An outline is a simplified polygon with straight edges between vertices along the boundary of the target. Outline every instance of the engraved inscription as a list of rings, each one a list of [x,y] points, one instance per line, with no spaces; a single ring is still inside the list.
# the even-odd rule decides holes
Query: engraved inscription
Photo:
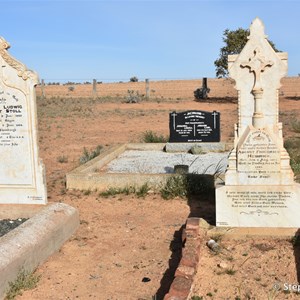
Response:
[[[276,144],[272,140],[270,136],[264,131],[259,130],[250,133],[244,143],[238,151],[238,172],[247,174],[249,178],[269,178],[273,175],[280,173],[280,152]]]
[[[0,165],[0,184],[32,184],[33,177],[32,172],[30,138],[30,134],[28,128],[28,116],[25,95],[16,89],[4,88],[0,86],[0,154],[5,163]]]
[[[247,191],[227,191],[226,196],[231,202],[231,208],[237,208],[242,209],[241,213],[246,214],[251,214],[256,213],[260,215],[267,214],[271,214],[266,210],[271,209],[280,209],[287,208],[287,201],[292,198],[293,195],[292,192],[286,191],[256,191],[251,190]],[[247,211],[243,211],[243,209],[247,209]]]

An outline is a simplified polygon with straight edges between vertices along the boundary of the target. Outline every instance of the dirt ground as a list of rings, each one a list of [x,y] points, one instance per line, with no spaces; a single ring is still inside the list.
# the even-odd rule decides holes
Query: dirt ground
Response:
[[[194,109],[210,111],[216,110],[221,112],[221,141],[233,140],[233,124],[237,121],[237,103],[196,102],[191,100],[155,100],[132,104],[123,103],[117,100],[110,102],[99,99],[55,99],[38,100],[38,118],[40,155],[46,167],[48,201],[63,202],[78,208],[80,215],[80,226],[78,230],[62,248],[37,269],[36,274],[40,274],[41,278],[37,288],[24,293],[16,299],[67,299],[140,300],[163,299],[172,281],[174,272],[180,258],[180,237],[185,222],[191,213],[190,203],[183,199],[163,200],[159,194],[150,193],[144,198],[138,198],[133,195],[119,195],[106,198],[101,197],[98,192],[70,191],[65,189],[65,176],[67,172],[77,167],[84,148],[92,151],[98,145],[106,147],[127,142],[139,142],[144,131],[151,130],[159,134],[168,135],[168,112]],[[264,284],[268,286],[274,282],[265,274],[268,272],[290,283],[294,283],[297,278],[293,248],[286,242],[263,241],[271,247],[258,246],[257,241],[246,240],[233,245],[225,243],[224,247],[230,248],[228,254],[212,255],[204,244],[201,249],[198,282],[194,292],[205,299],[237,299],[237,287],[242,286],[241,293],[257,293],[257,284]],[[290,119],[300,116],[300,101],[282,98],[280,102],[280,118],[283,123],[285,137],[292,135]],[[217,274],[220,268],[216,265],[223,260],[236,271],[234,275]],[[253,298],[239,298],[241,299],[268,299],[264,295]],[[253,268],[260,268],[259,274],[254,273]],[[226,260],[226,256],[233,256],[233,259]],[[216,293],[215,286],[221,284]],[[239,271],[242,264],[246,269]],[[276,299],[295,299],[280,297]]]
[[[209,249],[204,242],[209,240],[209,236],[203,236],[204,243],[201,244],[199,266],[194,285],[192,295],[196,295],[205,299],[211,299],[224,300],[231,299],[235,300],[254,299],[258,300],[263,299],[300,299],[300,284],[298,288],[298,280],[300,247],[296,242],[292,243],[290,238],[271,239],[269,238],[247,238],[236,240],[219,240],[220,252],[216,253]]]

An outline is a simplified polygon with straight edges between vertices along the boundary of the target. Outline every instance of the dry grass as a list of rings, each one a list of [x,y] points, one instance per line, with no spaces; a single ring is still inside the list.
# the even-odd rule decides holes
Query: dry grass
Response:
[[[179,100],[184,99],[194,99],[194,91],[202,86],[202,78],[195,80],[178,80],[150,81],[150,98],[161,99],[175,99]],[[145,97],[146,91],[146,85],[143,81],[141,82],[104,83],[96,85],[97,93],[96,97],[113,97],[126,98],[129,89],[130,90],[137,92],[143,97]],[[74,98],[79,97],[87,98],[95,96],[93,92],[93,85],[89,84],[71,85],[75,88],[70,91],[70,85],[45,85],[44,90],[45,96],[48,98],[61,96],[60,97]],[[234,87],[234,81],[227,79],[222,79],[208,78],[208,86],[210,89],[209,98],[222,98],[227,97],[231,99],[237,97],[237,93]],[[282,86],[279,95],[293,99],[298,99],[300,94],[300,77],[287,77],[282,79]],[[41,97],[42,93],[41,86],[37,86],[37,95]]]

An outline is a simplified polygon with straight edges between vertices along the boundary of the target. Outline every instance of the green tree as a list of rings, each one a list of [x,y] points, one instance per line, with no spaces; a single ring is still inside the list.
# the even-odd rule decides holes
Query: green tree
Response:
[[[248,39],[247,38],[250,33],[249,29],[238,28],[237,30],[233,30],[225,29],[223,36],[223,41],[226,45],[220,49],[219,58],[214,62],[216,69],[216,77],[220,78],[223,77],[228,77],[228,60],[227,62],[228,55],[239,54],[244,47]],[[268,40],[273,49],[277,52],[280,52],[276,48],[274,43],[272,41]]]
[[[138,78],[135,76],[134,76],[130,78],[130,82],[138,82]]]

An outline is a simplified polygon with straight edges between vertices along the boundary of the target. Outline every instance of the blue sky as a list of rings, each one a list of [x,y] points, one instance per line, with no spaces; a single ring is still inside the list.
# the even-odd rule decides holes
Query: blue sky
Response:
[[[232,1],[210,0],[187,1],[156,0],[148,1],[138,0],[134,1],[66,0],[39,0],[32,1],[26,0],[0,0],[1,17],[0,21],[1,27],[0,36],[4,37],[11,45],[9,52],[16,58],[38,73],[40,78],[46,81],[90,81],[94,78],[100,81],[127,81],[131,76],[136,76],[141,80],[148,78],[153,79],[189,79],[207,77],[211,78],[215,77],[214,61],[218,58],[220,49],[223,45],[222,37],[225,29],[248,28],[255,17],[260,17],[264,22],[269,39],[273,41],[278,49],[289,53],[289,69],[288,76],[297,76],[300,72],[300,1],[276,1],[248,0]]]

